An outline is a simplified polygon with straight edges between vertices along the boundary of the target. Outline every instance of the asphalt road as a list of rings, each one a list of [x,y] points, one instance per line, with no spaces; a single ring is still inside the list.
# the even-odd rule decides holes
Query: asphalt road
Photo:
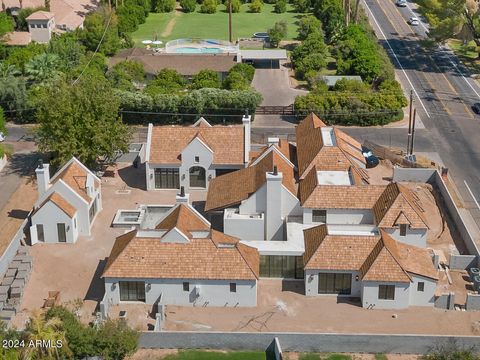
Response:
[[[427,25],[423,23],[414,27],[407,24],[408,17],[414,16],[411,2],[407,8],[397,8],[392,0],[361,0],[380,41],[391,58],[403,87],[409,92],[413,89],[415,98],[415,106],[426,128],[421,137],[420,146],[439,153],[468,208],[478,225],[480,226],[480,148],[480,117],[472,112],[471,107],[475,102],[480,102],[480,86],[469,76],[467,71],[451,52],[444,48],[436,48],[428,51],[420,46],[419,41],[426,36]],[[382,144],[388,144],[389,138],[376,135]],[[395,130],[381,129],[376,131],[393,134]]]

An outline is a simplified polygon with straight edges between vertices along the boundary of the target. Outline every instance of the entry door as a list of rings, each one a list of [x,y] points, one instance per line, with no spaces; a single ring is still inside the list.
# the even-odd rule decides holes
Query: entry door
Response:
[[[66,242],[66,233],[65,224],[63,223],[57,223],[57,227],[58,241],[61,242]]]
[[[38,224],[36,225],[37,233],[37,239],[39,242],[43,242],[45,241],[44,236],[44,229],[43,224]]]

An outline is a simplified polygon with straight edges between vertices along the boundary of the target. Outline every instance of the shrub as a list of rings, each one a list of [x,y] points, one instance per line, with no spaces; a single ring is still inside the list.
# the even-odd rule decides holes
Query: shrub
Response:
[[[262,11],[263,5],[262,0],[252,0],[252,1],[249,6],[249,11],[252,13],[259,13]]]
[[[168,93],[177,92],[185,88],[186,84],[186,81],[183,76],[179,74],[176,70],[172,69],[162,69],[150,83],[146,87],[145,91],[151,95],[162,93]]]
[[[255,68],[251,65],[243,63],[237,63],[230,69],[229,73],[235,72],[240,73],[250,84],[253,79],[255,72]]]
[[[187,13],[194,12],[196,8],[196,0],[180,0],[180,5],[183,11]]]
[[[211,88],[220,88],[220,80],[219,76],[217,72],[212,70],[201,70],[199,73],[193,76],[191,87],[192,89]]]
[[[121,88],[127,90],[134,90],[134,82],[142,82],[145,78],[145,73],[143,64],[133,60],[126,60],[116,64],[116,65],[107,72],[107,77],[114,88]]]
[[[217,9],[217,1],[215,0],[203,0],[203,2],[200,9],[200,12],[208,14],[211,14],[216,13]]]
[[[232,13],[239,13],[241,8],[241,1],[239,0],[227,0],[225,4],[226,6],[226,10],[228,13],[230,4],[231,1],[232,10]]]
[[[285,13],[286,11],[286,0],[277,0],[274,6],[274,11],[277,13]]]
[[[247,81],[240,73],[236,72],[230,72],[226,78],[224,80],[223,85],[225,89],[234,90],[245,90],[249,89],[249,84]]]
[[[173,11],[175,8],[176,4],[175,0],[154,0],[152,3],[153,10],[158,13],[167,13]]]
[[[137,350],[139,334],[136,330],[131,329],[124,320],[120,319],[113,320],[107,319],[98,330],[95,339],[95,345],[101,355],[107,359],[123,359]]]
[[[1,133],[6,134],[7,131],[6,126],[6,122],[4,114],[4,111],[2,107],[0,107],[0,132],[3,132]]]
[[[270,45],[274,47],[278,47],[280,42],[287,34],[287,25],[285,21],[279,21],[281,22],[276,22],[272,28],[268,30]]]
[[[321,23],[315,16],[311,15],[307,15],[307,16],[302,17],[299,22],[298,33],[298,39],[300,40],[304,40],[312,33],[316,33],[322,36],[323,39],[323,32],[322,28]]]
[[[294,0],[293,2],[296,12],[303,13],[305,13],[309,11],[310,9],[310,0]]]

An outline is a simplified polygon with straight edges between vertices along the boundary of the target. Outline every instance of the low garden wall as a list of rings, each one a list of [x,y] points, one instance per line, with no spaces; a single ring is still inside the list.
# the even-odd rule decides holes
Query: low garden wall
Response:
[[[0,159],[0,170],[1,172],[6,165],[7,163],[7,156],[5,155],[1,158]]]
[[[450,269],[455,270],[464,270],[468,269],[472,267],[477,267],[478,263],[476,255],[460,255],[451,253],[449,257],[449,265]]]
[[[140,337],[139,348],[171,348],[194,349],[258,350],[264,351],[270,347],[275,338],[280,342],[283,351],[310,352],[346,352],[355,353],[360,352],[375,353],[425,354],[434,347],[454,342],[460,347],[470,348],[478,345],[478,337],[472,336],[445,336],[423,335],[398,335],[358,334],[286,333],[273,333],[221,332],[176,332],[166,331],[164,332],[143,332]]]
[[[15,256],[21,244],[21,241],[24,237],[24,228],[28,225],[29,221],[29,215],[22,223],[19,229],[10,243],[7,248],[1,256],[0,259],[0,274],[2,278],[8,268],[10,263]]]
[[[474,294],[468,293],[470,294],[467,294],[466,306],[466,310],[469,311],[480,311],[480,294]]]

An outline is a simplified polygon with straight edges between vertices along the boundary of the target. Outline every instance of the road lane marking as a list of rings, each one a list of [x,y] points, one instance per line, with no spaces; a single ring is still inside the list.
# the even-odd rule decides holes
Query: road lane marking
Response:
[[[474,201],[478,209],[480,210],[480,205],[476,199],[473,193],[467,183],[465,179],[464,182],[464,183],[467,189]]]
[[[429,112],[428,112],[426,108],[409,78],[401,63],[398,58],[390,44],[390,43],[383,32],[383,31],[377,21],[370,8],[366,2],[366,0],[362,0],[365,6],[366,7],[380,32],[386,42],[402,71],[407,80],[418,99],[420,103],[428,118],[430,118]]]

